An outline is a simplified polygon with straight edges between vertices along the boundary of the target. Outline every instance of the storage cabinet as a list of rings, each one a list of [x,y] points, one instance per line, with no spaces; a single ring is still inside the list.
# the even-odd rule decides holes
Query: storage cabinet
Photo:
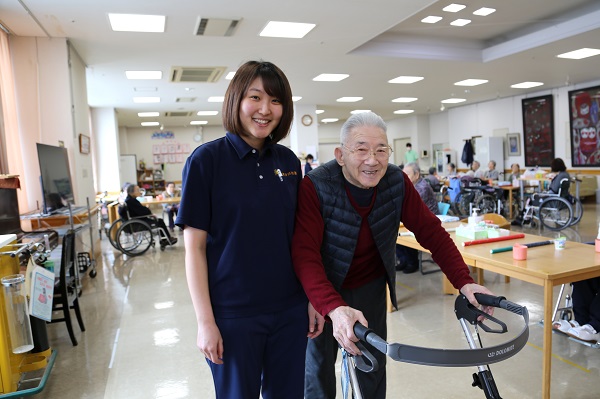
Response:
[[[161,170],[157,169],[145,169],[143,170],[138,170],[137,175],[138,187],[146,189],[146,195],[150,195],[155,196],[161,194],[165,189],[165,182],[163,178],[163,174]]]

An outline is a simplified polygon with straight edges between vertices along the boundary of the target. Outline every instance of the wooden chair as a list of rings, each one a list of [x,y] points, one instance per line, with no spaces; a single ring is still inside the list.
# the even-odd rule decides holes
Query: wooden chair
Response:
[[[75,253],[75,231],[69,230],[63,237],[61,261],[61,266],[59,276],[59,280],[55,283],[52,307],[52,312],[59,311],[63,312],[63,318],[53,318],[49,323],[65,322],[67,326],[68,332],[73,345],[77,347],[78,343],[74,334],[70,312],[70,309],[74,309],[79,326],[82,332],[85,331],[78,300],[80,293],[77,265]]]

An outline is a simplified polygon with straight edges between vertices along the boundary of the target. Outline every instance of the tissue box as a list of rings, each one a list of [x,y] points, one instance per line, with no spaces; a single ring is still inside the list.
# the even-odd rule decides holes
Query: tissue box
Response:
[[[506,229],[502,229],[498,228],[497,229],[491,228],[493,229],[488,229],[487,232],[488,238],[494,238],[504,236],[508,236],[510,233],[510,231]]]
[[[479,239],[483,239],[488,238],[488,230],[481,226],[476,226],[462,225],[456,228],[456,236],[468,238],[472,240]]]

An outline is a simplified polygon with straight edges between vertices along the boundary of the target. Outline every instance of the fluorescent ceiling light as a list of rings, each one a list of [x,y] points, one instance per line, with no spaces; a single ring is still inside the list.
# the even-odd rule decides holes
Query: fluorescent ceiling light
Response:
[[[422,23],[429,23],[431,24],[436,23],[443,19],[442,17],[436,16],[429,16],[421,20]]]
[[[225,78],[227,80],[231,80],[234,76],[236,72],[237,71],[232,71],[228,73]]]
[[[357,102],[362,100],[364,98],[362,97],[342,97],[335,100],[338,102]]]
[[[314,78],[313,77],[313,81],[328,81],[335,82],[343,80],[349,77],[349,75],[347,74],[328,74],[324,73],[319,75]]]
[[[208,121],[202,121],[198,120],[196,121],[192,121],[191,120],[190,125],[203,125],[208,124]]]
[[[354,114],[356,114],[368,112],[371,112],[371,110],[354,110],[349,113]]]
[[[395,78],[388,81],[388,83],[403,84],[411,84],[424,79],[423,77],[415,76],[400,76]]]
[[[212,96],[207,99],[208,102],[223,102],[224,100],[224,96]]]
[[[466,101],[466,99],[458,98],[450,98],[448,99],[442,100],[441,103],[448,104],[452,104],[464,102]]]
[[[454,85],[461,86],[475,86],[483,84],[488,82],[488,80],[478,79],[468,79],[454,83]]]
[[[336,122],[340,119],[336,118],[325,118],[320,121],[323,123],[329,123]]]
[[[142,121],[141,126],[157,126],[161,124],[158,122],[143,122]]]
[[[516,84],[509,86],[512,88],[516,88],[523,89],[535,87],[543,85],[543,83],[541,82],[524,82]]]
[[[159,112],[139,112],[138,115],[138,117],[155,117],[159,116]]]
[[[323,110],[317,109],[315,112],[317,115],[326,112]]]
[[[496,9],[485,7],[483,7],[473,12],[474,15],[483,16],[487,16],[495,12],[496,10]]]
[[[393,99],[392,102],[406,103],[413,102],[417,100],[418,100],[418,98],[410,97],[398,97],[400,98]]]
[[[396,114],[409,114],[414,112],[414,110],[397,110],[392,113]]]
[[[302,38],[312,30],[316,26],[315,24],[303,23],[284,22],[276,21],[269,21],[265,28],[260,32],[259,36],[266,37],[295,38]]]
[[[199,116],[213,116],[218,114],[218,111],[198,111],[197,114]]]
[[[465,8],[466,8],[466,6],[461,4],[457,4],[453,3],[443,8],[443,11],[450,12],[457,12]]]
[[[303,98],[300,96],[292,96],[292,101],[295,102],[300,100]]]
[[[464,19],[458,19],[450,23],[450,25],[456,26],[460,26],[458,27],[464,26],[472,22],[470,21],[472,20]]]
[[[159,15],[122,14],[108,14],[110,24],[113,31],[140,32],[146,32],[161,33],[165,31],[165,25],[166,17]]]
[[[125,71],[127,79],[162,79],[162,71]]]
[[[160,102],[160,97],[134,97],[133,99],[134,103],[156,103]]]
[[[600,50],[598,49],[586,48],[581,48],[581,49],[561,54],[557,55],[558,58],[577,59],[581,59],[591,57],[600,54]]]

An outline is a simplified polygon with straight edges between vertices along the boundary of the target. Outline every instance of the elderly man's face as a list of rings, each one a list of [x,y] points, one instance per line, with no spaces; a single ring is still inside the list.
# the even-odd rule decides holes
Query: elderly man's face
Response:
[[[405,172],[413,184],[416,183],[419,178],[420,174],[414,171],[413,170],[411,167],[405,167],[403,171]]]
[[[472,165],[472,170],[474,171],[478,170],[480,166],[479,162],[475,161],[474,161]]]
[[[335,148],[335,156],[338,163],[341,167],[345,178],[352,184],[360,188],[366,189],[376,186],[385,174],[388,165],[390,150],[385,132],[381,128],[370,126],[362,126],[354,129],[349,136],[346,143],[341,147]],[[368,149],[369,153],[367,159],[361,159],[359,152],[364,149]]]

